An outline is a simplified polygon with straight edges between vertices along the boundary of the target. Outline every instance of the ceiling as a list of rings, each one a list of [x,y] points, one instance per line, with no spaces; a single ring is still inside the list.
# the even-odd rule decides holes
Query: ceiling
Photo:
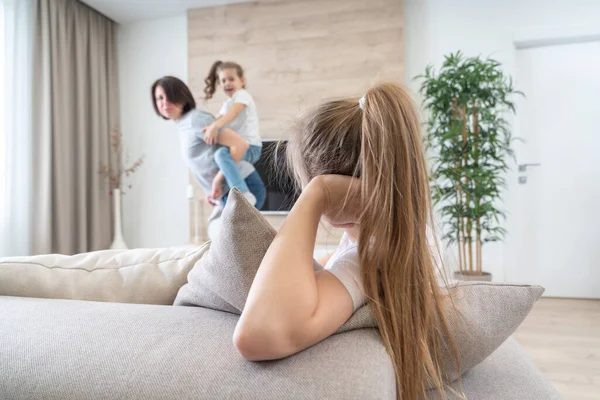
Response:
[[[79,0],[119,23],[124,23],[172,16],[185,15],[187,9],[215,6],[236,3],[246,2],[251,0]]]

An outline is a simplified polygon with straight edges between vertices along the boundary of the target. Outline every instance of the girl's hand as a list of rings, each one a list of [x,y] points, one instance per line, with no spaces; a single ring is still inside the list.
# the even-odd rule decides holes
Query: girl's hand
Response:
[[[355,227],[357,225],[361,210],[360,180],[352,177],[340,175],[322,175],[313,179],[305,189],[305,191],[313,192],[322,202],[323,207],[322,212],[324,219],[334,226],[347,229]]]
[[[208,145],[212,145],[217,143],[219,127],[214,123],[202,129],[204,133],[204,140]]]

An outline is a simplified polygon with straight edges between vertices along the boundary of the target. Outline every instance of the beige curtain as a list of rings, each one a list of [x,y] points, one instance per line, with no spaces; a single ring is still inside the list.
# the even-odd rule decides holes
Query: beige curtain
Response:
[[[110,136],[113,129],[118,128],[118,97],[116,61],[116,24],[104,16],[75,0],[35,0],[33,22],[34,27],[33,64],[32,149],[33,188],[32,193],[33,254],[52,253],[71,254],[107,248],[111,240],[111,202],[107,186],[98,173],[101,163],[115,162],[110,149]]]

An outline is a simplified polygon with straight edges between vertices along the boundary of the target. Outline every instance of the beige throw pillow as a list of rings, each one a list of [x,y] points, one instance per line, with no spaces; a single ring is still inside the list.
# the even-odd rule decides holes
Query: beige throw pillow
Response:
[[[186,283],[187,275],[194,265],[202,256],[209,245],[159,249],[106,250],[79,254],[70,256],[55,254],[0,259],[0,295],[13,296],[129,303],[171,305],[179,289]]]
[[[488,282],[465,282],[452,285],[447,289],[454,301],[455,307],[448,301],[445,306],[450,331],[460,358],[460,373],[455,370],[455,363],[448,348],[443,349],[442,355],[449,377],[453,380],[458,378],[462,374],[484,360],[500,346],[516,329],[530,312],[534,304],[544,291],[541,286],[529,285],[501,284]]]
[[[248,203],[238,190],[234,189],[228,199],[227,206],[222,214],[222,228],[213,241],[210,248],[189,274],[188,283],[181,288],[173,305],[200,306],[240,314],[244,307],[251,284],[264,255],[275,236],[276,232],[258,211]],[[446,370],[453,379],[484,360],[513,333],[530,311],[535,302],[543,292],[543,287],[537,286],[471,282],[456,284],[448,289],[452,295],[456,308],[446,302],[451,332],[461,359],[461,370],[456,372],[455,365],[447,346],[442,355]],[[376,322],[369,306],[363,306],[339,329],[338,333],[355,329],[376,327]]]
[[[199,262],[188,275],[188,283],[181,288],[175,300],[174,305],[179,306],[198,306],[240,314],[244,307],[249,290],[261,262],[268,248],[275,237],[276,231],[265,219],[259,211],[248,203],[238,190],[234,189],[230,193],[226,207],[219,218],[219,224],[222,228],[216,233],[215,239],[210,243],[210,248]],[[323,269],[314,261],[314,270]]]

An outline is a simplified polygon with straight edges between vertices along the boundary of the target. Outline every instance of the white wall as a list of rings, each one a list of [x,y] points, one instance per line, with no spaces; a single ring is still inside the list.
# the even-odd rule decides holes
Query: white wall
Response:
[[[420,83],[410,80],[421,73],[429,63],[439,68],[446,54],[460,50],[467,56],[490,56],[501,62],[506,73],[513,75],[516,79],[516,89],[519,83],[517,73],[515,42],[527,42],[531,40],[586,36],[600,34],[600,2],[593,0],[559,0],[552,2],[544,0],[507,0],[503,1],[481,0],[404,0],[406,81],[411,89],[416,93]],[[503,280],[507,262],[511,257],[504,257],[510,246],[498,243],[485,245],[484,250],[484,269],[493,273],[496,280]],[[507,193],[505,207],[509,212],[513,198]],[[509,232],[513,226],[509,216],[506,226]],[[511,173],[507,179],[516,180],[515,174]],[[511,240],[510,232],[506,242]]]
[[[151,101],[151,84],[163,75],[174,75],[187,82],[187,16],[183,16],[123,24],[118,27],[118,58],[119,66],[121,127],[129,148],[132,160],[141,154],[146,154],[145,162],[131,180],[133,187],[123,198],[123,223],[125,240],[129,247],[166,247],[186,244],[189,237],[189,216],[186,189],[188,181],[187,169],[180,155],[176,127],[172,122],[163,120],[154,113]]]

